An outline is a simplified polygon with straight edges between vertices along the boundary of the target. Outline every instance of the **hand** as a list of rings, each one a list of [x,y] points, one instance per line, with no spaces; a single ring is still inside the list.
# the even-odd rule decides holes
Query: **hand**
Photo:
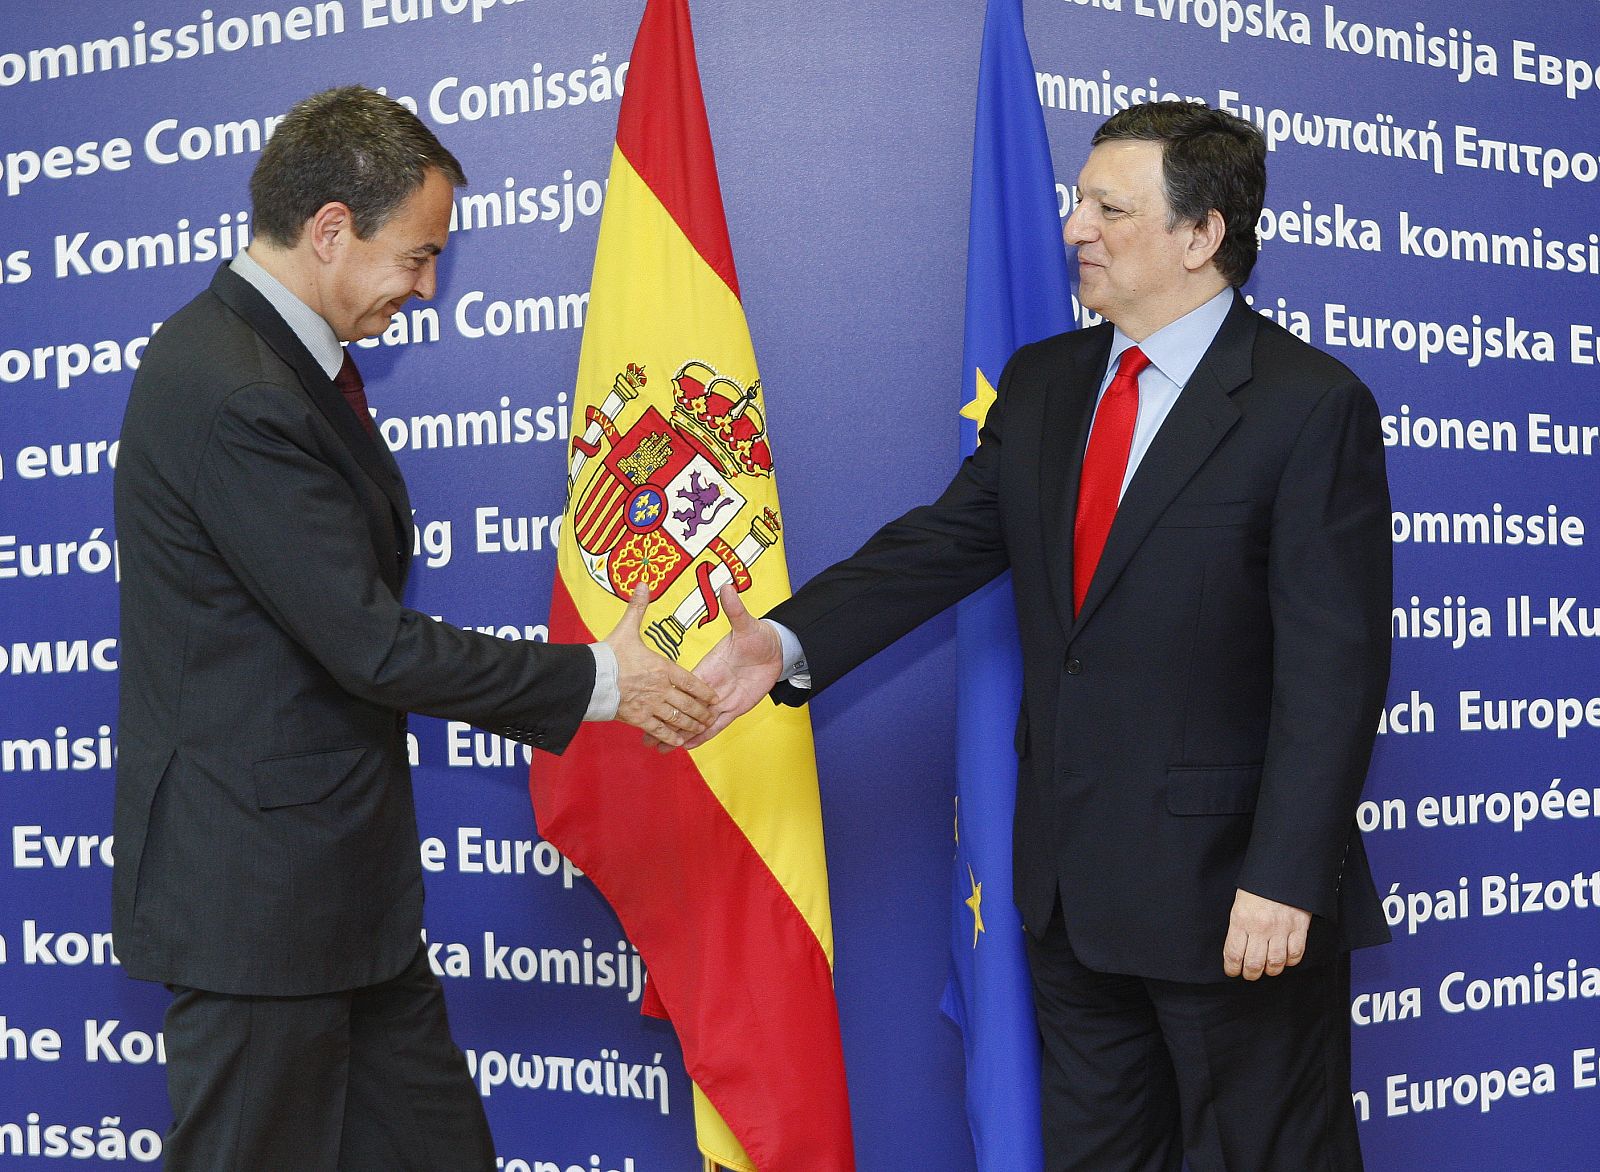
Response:
[[[716,691],[715,714],[708,728],[686,741],[686,747],[694,748],[716,735],[735,719],[750,710],[777,685],[783,666],[782,644],[776,632],[748,612],[734,587],[728,583],[718,593],[730,624],[730,632],[696,665],[695,674]]]
[[[1227,976],[1253,981],[1264,976],[1275,976],[1300,963],[1304,955],[1311,916],[1309,912],[1238,889],[1230,916],[1229,929],[1223,948],[1224,970]]]
[[[640,633],[650,598],[648,586],[637,586],[618,625],[605,640],[616,656],[620,697],[616,718],[645,731],[647,742],[666,751],[704,733],[713,719],[717,693],[686,670],[646,647]]]

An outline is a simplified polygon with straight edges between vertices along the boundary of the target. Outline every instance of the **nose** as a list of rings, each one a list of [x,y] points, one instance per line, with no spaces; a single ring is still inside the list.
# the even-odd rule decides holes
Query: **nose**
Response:
[[[1093,230],[1080,202],[1068,217],[1063,229],[1063,237],[1067,244],[1077,246],[1093,239]]]
[[[431,257],[420,267],[412,292],[419,299],[425,301],[431,300],[436,290],[437,283],[436,258]]]

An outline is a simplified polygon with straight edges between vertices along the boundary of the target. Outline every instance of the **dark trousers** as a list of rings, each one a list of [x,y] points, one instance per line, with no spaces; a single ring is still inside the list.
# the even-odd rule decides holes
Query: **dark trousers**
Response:
[[[1178,1172],[1186,1157],[1191,1172],[1360,1172],[1362,1164],[1350,1091],[1349,956],[1253,982],[1179,983],[1091,971],[1076,958],[1058,909],[1042,940],[1027,940],[1036,1009],[1042,1035],[1042,1104],[1046,1172]]]
[[[226,995],[177,987],[165,1018],[168,1088],[175,1119],[166,1141],[164,1167],[170,1172],[481,1172],[495,1168],[495,1156],[483,1108],[461,1053],[450,1038],[441,987],[421,950],[401,975],[377,985],[318,996],[286,998]]]

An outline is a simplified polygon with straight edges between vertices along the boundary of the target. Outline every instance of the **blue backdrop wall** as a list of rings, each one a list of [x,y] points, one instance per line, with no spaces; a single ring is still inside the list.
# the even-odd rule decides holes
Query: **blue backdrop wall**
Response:
[[[1156,94],[1202,98],[1258,120],[1274,146],[1254,304],[1361,372],[1383,405],[1394,497],[1396,672],[1362,819],[1397,943],[1358,958],[1352,1019],[1363,1143],[1372,1169],[1592,1169],[1600,1134],[1600,850],[1597,845],[1600,580],[1596,567],[1600,224],[1600,11],[1592,4],[1027,0],[1026,11],[1066,215],[1091,130],[1112,110]],[[439,294],[359,355],[382,430],[411,481],[419,537],[414,606],[512,639],[544,636],[569,402],[619,94],[642,5],[635,0],[146,1],[79,5],[0,2],[0,823],[0,1162],[21,1167],[67,1159],[155,1164],[166,1119],[159,1026],[165,994],[122,977],[107,938],[117,652],[110,472],[121,408],[145,338],[249,237],[247,177],[273,118],[309,91],[357,80],[411,101],[469,171]],[[955,465],[967,191],[981,3],[944,0],[738,5],[701,0],[694,13],[705,90],[747,313],[762,366],[797,581],[851,550],[877,523],[940,489]],[[521,750],[458,725],[412,724],[432,944],[508,1170],[640,1172],[694,1167],[689,1088],[670,1032],[638,1017],[636,959],[594,890],[536,835]],[[960,1043],[936,1008],[945,976],[952,793],[953,623],[941,619],[864,668],[814,705],[838,945],[837,982],[861,1168],[954,1172],[974,1166],[960,1103]],[[643,1098],[514,1085],[511,1057],[640,1066]]]

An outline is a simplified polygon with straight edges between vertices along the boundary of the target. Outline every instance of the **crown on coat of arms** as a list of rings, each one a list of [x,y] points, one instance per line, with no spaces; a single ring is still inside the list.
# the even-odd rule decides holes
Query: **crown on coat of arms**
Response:
[[[760,387],[759,378],[747,390],[701,361],[691,360],[683,365],[673,377],[673,425],[695,437],[720,464],[725,475],[772,475],[772,458],[766,438],[764,418],[757,403]]]

